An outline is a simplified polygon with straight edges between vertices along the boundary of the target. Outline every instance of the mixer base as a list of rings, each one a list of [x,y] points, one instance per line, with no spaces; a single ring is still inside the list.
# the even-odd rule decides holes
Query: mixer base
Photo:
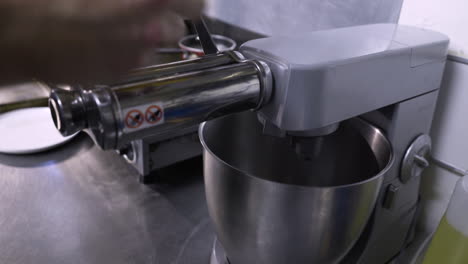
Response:
[[[230,264],[230,262],[228,260],[224,250],[218,239],[215,239],[211,256],[210,260],[210,264]]]

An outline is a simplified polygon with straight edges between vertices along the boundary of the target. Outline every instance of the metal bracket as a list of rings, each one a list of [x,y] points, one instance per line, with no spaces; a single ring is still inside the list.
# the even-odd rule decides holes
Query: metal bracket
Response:
[[[468,175],[468,170],[461,168],[455,165],[445,161],[435,158],[436,157],[431,157],[431,162],[440,167],[460,176],[464,176]]]

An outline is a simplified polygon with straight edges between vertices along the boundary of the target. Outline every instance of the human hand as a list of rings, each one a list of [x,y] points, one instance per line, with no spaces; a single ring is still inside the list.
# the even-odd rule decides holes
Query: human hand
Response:
[[[0,0],[0,83],[20,81],[27,79],[36,78],[44,81],[69,83],[78,82],[93,82],[110,80],[134,67],[141,65],[147,55],[156,45],[176,40],[183,35],[185,27],[179,16],[190,18],[199,17],[203,6],[203,0],[11,0]]]

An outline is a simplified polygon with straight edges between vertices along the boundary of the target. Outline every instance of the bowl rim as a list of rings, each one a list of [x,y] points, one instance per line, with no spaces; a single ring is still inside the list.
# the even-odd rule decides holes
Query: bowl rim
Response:
[[[363,123],[373,128],[375,132],[382,138],[384,142],[389,148],[389,157],[386,166],[381,169],[377,174],[363,181],[348,184],[332,186],[312,186],[279,182],[258,177],[247,172],[239,169],[223,160],[217,155],[215,155],[206,142],[203,133],[204,128],[210,121],[206,121],[200,124],[198,131],[200,141],[203,147],[203,159],[205,159],[205,151],[209,153],[213,157],[217,160],[231,169],[237,172],[241,173],[254,180],[289,188],[295,188],[307,190],[315,189],[324,191],[331,190],[343,189],[362,186],[361,185],[380,180],[383,182],[383,177],[389,170],[393,166],[395,159],[394,155],[393,148],[390,142],[380,129],[376,127],[368,122],[358,117],[356,117],[349,120],[357,119]],[[379,190],[380,188],[376,189]]]
[[[198,37],[198,35],[187,35],[179,40],[178,44],[180,48],[186,51],[193,53],[199,54],[204,52],[202,48],[197,48],[191,47],[185,44],[186,40],[193,39]],[[223,51],[230,51],[234,50],[237,46],[237,42],[232,39],[228,37],[220,35],[212,34],[211,36],[214,42],[218,40],[222,40],[227,42],[231,45]]]

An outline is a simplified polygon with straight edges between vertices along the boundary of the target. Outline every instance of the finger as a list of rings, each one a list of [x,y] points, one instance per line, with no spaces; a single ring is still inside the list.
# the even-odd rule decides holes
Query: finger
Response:
[[[162,45],[168,43],[177,43],[178,40],[184,36],[185,32],[185,26],[182,18],[173,12],[167,11],[152,19],[148,24],[145,29],[145,39],[150,40],[156,41],[157,44]]]
[[[179,14],[185,18],[191,19],[195,19],[199,18],[203,10],[205,2],[204,0],[166,0],[168,1],[167,5],[170,9]]]

